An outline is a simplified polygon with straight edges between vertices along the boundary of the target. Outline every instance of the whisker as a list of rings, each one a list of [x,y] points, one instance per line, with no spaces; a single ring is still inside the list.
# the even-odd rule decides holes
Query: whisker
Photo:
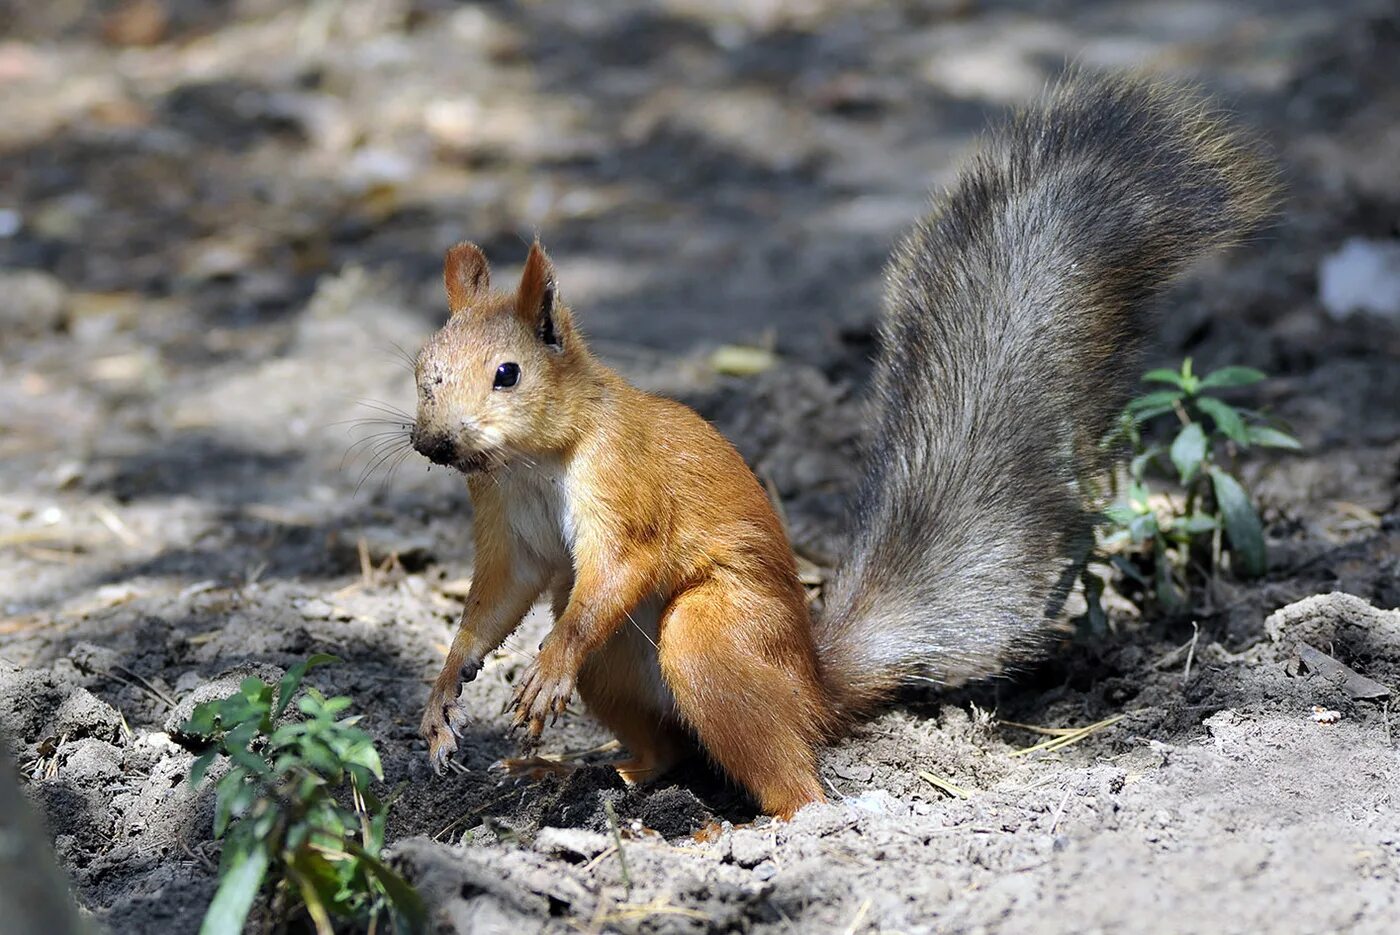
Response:
[[[411,428],[395,425],[386,429],[384,425],[375,426],[371,425],[366,425],[361,428],[367,430],[372,429],[376,430],[357,436],[357,441],[366,439],[383,437],[394,435],[409,439],[412,435]]]
[[[394,422],[399,422],[411,424],[416,422],[416,416],[406,413],[397,411],[387,408],[367,407],[374,415],[358,418],[382,418]],[[353,418],[345,421],[355,421]]]
[[[389,437],[401,438],[406,440],[410,438],[410,434],[406,431],[401,429],[390,429],[376,432],[359,437],[352,445],[359,445],[377,439]]]
[[[411,447],[401,452],[398,457],[391,464],[380,485],[379,492],[381,496],[387,492],[397,471],[412,452]]]
[[[388,439],[379,442],[372,446],[372,452],[376,455],[392,450],[412,450],[411,447],[405,444],[403,439]]]
[[[390,455],[397,452],[399,447],[392,445],[375,448],[371,453],[370,459],[363,473],[366,476],[372,473],[379,466],[382,461]],[[362,475],[361,482],[366,478]]]
[[[391,416],[413,421],[415,417],[387,402],[365,398],[357,398],[352,401],[365,408]]]
[[[635,621],[630,612],[624,611],[625,615],[634,628],[659,652],[659,648],[656,643],[644,629]]]
[[[357,496],[367,480],[372,476],[375,471],[397,452],[397,448],[391,447],[381,454],[377,454],[361,475],[352,496]]]
[[[342,456],[338,469],[342,471],[357,449],[367,446],[376,451],[386,444],[408,443],[408,437],[406,433],[399,431],[391,432],[382,432],[366,436],[357,440],[348,446]]]
[[[406,429],[411,427],[414,420],[379,418],[353,418],[326,423],[327,427],[334,427],[342,425],[358,426],[363,425],[388,425],[399,426]]]
[[[395,353],[398,358],[408,365],[410,372],[416,372],[417,362],[417,355],[412,354],[395,341],[390,340],[388,343],[390,347]]]

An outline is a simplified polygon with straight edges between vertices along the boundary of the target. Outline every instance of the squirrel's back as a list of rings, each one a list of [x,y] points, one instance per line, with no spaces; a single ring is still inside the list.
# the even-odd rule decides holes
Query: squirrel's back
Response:
[[[847,564],[838,570],[815,632],[830,692],[848,716],[877,703],[911,675],[949,682],[988,675],[1034,652],[1059,613],[1092,543],[1093,500],[1085,485],[1106,467],[1099,443],[1127,399],[1151,323],[1150,299],[1194,258],[1238,240],[1269,215],[1275,188],[1270,167],[1198,97],[1144,80],[1071,77],[993,134],[950,191],[898,247],[887,270],[887,295],[873,389],[875,426]]]

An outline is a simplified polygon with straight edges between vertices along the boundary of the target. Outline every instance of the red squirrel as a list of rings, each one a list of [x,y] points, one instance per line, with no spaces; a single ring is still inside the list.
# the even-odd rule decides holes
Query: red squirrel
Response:
[[[786,534],[759,482],[733,447],[692,409],[634,388],[590,353],[542,245],[534,242],[515,291],[494,291],[483,251],[464,242],[446,252],[444,279],[451,316],[417,356],[418,409],[411,442],[425,457],[465,473],[474,508],[475,572],[463,617],[420,724],[436,766],[446,761],[469,714],[458,692],[545,593],[556,623],[514,691],[514,722],[536,738],[576,692],[631,755],[615,767],[630,782],[658,776],[696,747],[781,819],[823,798],[817,751],[889,699],[911,676],[948,682],[990,675],[1038,651],[1086,557],[1095,509],[1090,482],[1110,465],[1099,443],[1126,399],[1151,320],[1149,300],[1195,257],[1239,239],[1268,216],[1273,174],[1248,143],[1195,97],[1142,79],[1070,77],[992,134],[960,179],[893,252],[873,383],[873,436],[855,509],[849,559],[837,570],[820,614],[810,613]]]

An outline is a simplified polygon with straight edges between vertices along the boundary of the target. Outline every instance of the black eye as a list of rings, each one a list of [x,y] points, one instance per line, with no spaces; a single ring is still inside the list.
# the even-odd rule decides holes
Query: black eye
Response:
[[[495,373],[493,384],[493,389],[507,389],[515,386],[519,380],[520,370],[519,365],[511,361],[498,366]]]

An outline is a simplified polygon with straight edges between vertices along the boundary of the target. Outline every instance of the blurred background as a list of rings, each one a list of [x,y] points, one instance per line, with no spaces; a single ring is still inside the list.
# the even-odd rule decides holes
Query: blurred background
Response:
[[[5,556],[23,569],[0,593],[12,612],[54,600],[93,579],[97,555],[112,545],[138,567],[218,577],[260,562],[267,522],[363,514],[391,460],[351,499],[374,441],[340,462],[354,436],[332,422],[369,415],[356,401],[412,410],[413,398],[395,346],[411,353],[442,317],[440,254],[460,238],[482,243],[505,283],[537,232],[558,260],[564,291],[602,352],[644,384],[691,399],[733,432],[751,460],[770,461],[784,496],[816,498],[814,517],[835,517],[854,425],[826,425],[828,449],[769,452],[775,441],[706,394],[716,383],[706,356],[719,344],[758,344],[833,384],[793,391],[788,420],[847,394],[863,373],[886,251],[924,207],[928,190],[949,181],[986,121],[1032,96],[1071,62],[1092,69],[1136,68],[1204,83],[1282,155],[1292,197],[1284,222],[1231,264],[1241,271],[1173,304],[1163,350],[1288,371],[1305,384],[1320,355],[1394,351],[1328,316],[1318,301],[1318,269],[1350,237],[1386,238],[1394,234],[1399,133],[1394,58],[1400,46],[1393,3],[1239,2],[826,2],[810,0],[531,3],[412,0],[25,2],[0,2],[0,296],[0,529],[23,540]],[[30,562],[56,508],[65,533],[95,540],[62,563]],[[408,459],[393,489],[461,498],[456,484]],[[1361,416],[1380,388],[1361,380],[1335,406]],[[1309,428],[1327,434],[1327,404],[1305,390],[1295,408],[1324,408]],[[1355,430],[1389,438],[1394,420],[1360,418]],[[1363,255],[1373,274],[1395,255]]]
[[[440,256],[458,239],[481,243],[506,284],[538,232],[558,264],[562,290],[602,355],[643,386],[683,398],[719,424],[783,499],[798,549],[821,564],[840,550],[841,515],[863,430],[859,407],[888,249],[955,172],[987,122],[1031,98],[1067,67],[1138,70],[1202,84],[1277,154],[1290,195],[1278,224],[1227,258],[1211,261],[1168,296],[1156,360],[1257,366],[1272,376],[1249,400],[1290,424],[1305,452],[1247,464],[1249,488],[1259,494],[1277,568],[1269,579],[1215,598],[1212,636],[1235,648],[1260,639],[1262,614],[1302,595],[1339,587],[1389,607],[1400,603],[1396,511],[1400,400],[1400,4],[1375,0],[910,0],[697,0],[457,3],[446,0],[0,0],[0,654],[31,674],[0,679],[5,705],[77,672],[132,724],[156,730],[172,702],[236,662],[286,662],[330,645],[354,661],[336,677],[367,711],[392,775],[420,776],[413,725],[470,571],[466,493],[458,479],[395,447],[390,432],[415,403],[405,359],[444,318]],[[63,857],[94,905],[123,906],[142,843],[119,828],[64,816],[110,814],[114,776],[155,783],[131,746],[72,765],[41,742],[49,730],[37,719],[14,727],[26,775],[76,776],[42,791]],[[714,357],[729,344],[761,349],[738,376]],[[420,807],[403,833],[435,830],[453,806]],[[183,899],[208,901],[208,873],[189,863]],[[488,730],[471,756],[486,764],[510,747]],[[138,912],[170,912],[171,891]]]

